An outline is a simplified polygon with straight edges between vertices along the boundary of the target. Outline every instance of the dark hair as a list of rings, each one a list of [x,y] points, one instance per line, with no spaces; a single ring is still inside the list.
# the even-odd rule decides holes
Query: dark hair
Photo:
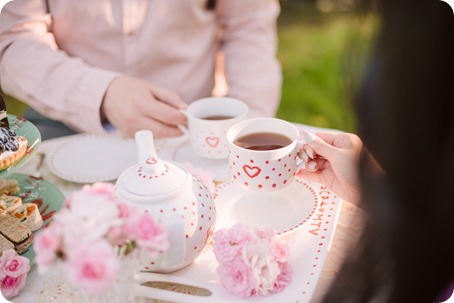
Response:
[[[207,1],[205,6],[207,10],[213,10],[215,9],[217,0],[207,0]]]
[[[338,276],[322,302],[328,303],[383,302],[437,302],[437,296],[454,282],[454,247],[451,242],[454,238],[454,13],[447,3],[435,0],[383,0],[376,3],[377,12],[380,18],[380,28],[362,86],[355,100],[357,112],[359,133],[367,149],[384,169],[386,175],[378,175],[364,155],[359,168],[362,190],[362,204],[367,214],[367,220],[360,240],[351,251]]]

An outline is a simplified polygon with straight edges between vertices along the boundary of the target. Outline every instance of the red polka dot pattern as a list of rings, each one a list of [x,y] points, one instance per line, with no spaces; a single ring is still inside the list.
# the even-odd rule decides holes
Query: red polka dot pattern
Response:
[[[329,243],[336,221],[334,220],[325,220],[325,218],[330,218],[334,215],[338,205],[340,204],[337,196],[327,190],[326,186],[320,186],[317,193],[320,199],[320,204],[316,213],[308,224],[308,233],[313,237],[312,251],[307,252],[311,257],[310,267],[312,270],[305,274],[305,279],[303,288],[300,293],[300,299],[293,302],[308,302],[317,282],[322,269],[327,252],[329,248]]]
[[[230,172],[233,179],[246,186],[248,186],[252,189],[258,191],[265,191],[277,190],[286,186],[293,180],[296,173],[297,166],[296,161],[297,150],[295,149],[292,151],[283,153],[274,159],[269,159],[269,156],[263,155],[254,155],[254,158],[246,157],[240,154],[235,154],[229,158],[229,162]]]
[[[180,198],[181,200],[175,203],[163,203],[155,215],[161,216],[174,215],[176,214],[183,223],[185,231],[182,240],[186,248],[186,255],[184,261],[185,265],[191,263],[200,253],[211,238],[213,232],[216,219],[216,209],[209,189],[205,186],[203,182],[194,177],[193,182],[192,191],[182,195]],[[164,257],[163,254],[153,261],[153,264],[150,263],[142,269],[154,271],[159,269],[158,265]]]

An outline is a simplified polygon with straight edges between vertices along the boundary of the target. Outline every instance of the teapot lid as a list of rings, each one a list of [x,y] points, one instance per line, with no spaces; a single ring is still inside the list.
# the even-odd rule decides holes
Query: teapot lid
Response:
[[[151,131],[147,130],[142,130],[135,133],[135,138],[138,151],[138,164],[127,169],[119,178],[120,188],[136,195],[145,196],[154,196],[166,194],[179,188],[184,184],[189,176],[187,172],[180,167],[176,165],[158,158],[154,146],[153,135]]]

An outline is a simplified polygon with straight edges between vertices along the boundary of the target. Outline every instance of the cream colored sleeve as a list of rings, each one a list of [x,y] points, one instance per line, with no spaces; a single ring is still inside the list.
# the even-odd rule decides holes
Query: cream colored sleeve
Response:
[[[224,64],[225,74],[230,96],[243,100],[249,104],[251,116],[274,116],[278,108],[281,96],[282,74],[281,68],[276,56],[278,44],[277,29],[277,20],[280,10],[279,2],[275,0],[220,0],[218,3],[217,12],[221,29],[221,49],[224,56]]]
[[[46,12],[45,1],[39,0],[16,0],[6,3],[0,15],[0,85],[3,92],[13,96],[25,102],[43,114],[54,119],[62,120],[66,124],[78,131],[83,132],[101,133],[105,132],[100,120],[99,113],[100,106],[106,89],[117,73],[91,66],[79,58],[73,57],[59,48],[51,31],[52,25],[52,17]]]

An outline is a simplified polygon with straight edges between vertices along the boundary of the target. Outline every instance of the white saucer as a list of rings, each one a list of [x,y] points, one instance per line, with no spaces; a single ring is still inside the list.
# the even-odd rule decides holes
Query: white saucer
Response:
[[[127,168],[137,163],[137,149],[134,139],[125,139],[113,136],[91,135],[82,135],[59,146],[50,156],[48,164],[51,171],[57,176],[65,180],[80,183],[89,183],[115,180]]]
[[[213,194],[218,216],[216,224],[217,229],[222,228],[228,228],[238,223],[257,227],[264,226],[275,229],[279,235],[294,230],[309,220],[314,214],[318,208],[319,202],[318,196],[316,192],[309,184],[298,178],[288,186],[283,189],[272,192],[255,192],[244,188],[232,181],[219,185]]]
[[[188,162],[195,167],[199,167],[204,169],[212,173],[213,180],[218,182],[222,182],[230,179],[229,170],[229,166],[228,159],[211,159],[203,158],[194,153],[191,146],[189,141],[184,142],[176,148],[174,154],[173,152],[172,160],[181,163]]]

